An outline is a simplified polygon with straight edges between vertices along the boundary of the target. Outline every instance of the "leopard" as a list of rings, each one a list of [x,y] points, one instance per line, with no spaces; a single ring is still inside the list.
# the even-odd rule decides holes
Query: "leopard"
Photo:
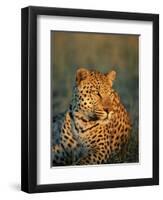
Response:
[[[122,102],[117,92],[113,87],[117,74],[116,70],[111,70],[105,74],[98,71],[88,69],[84,67],[77,68],[75,83],[73,88],[72,97],[68,108],[62,117],[58,118],[58,120],[54,120],[53,129],[54,142],[52,144],[52,157],[53,165],[57,166],[64,165],[92,165],[109,163],[109,161],[113,155],[118,155],[123,161],[125,154],[126,156],[127,149],[131,135],[132,125],[130,116]]]

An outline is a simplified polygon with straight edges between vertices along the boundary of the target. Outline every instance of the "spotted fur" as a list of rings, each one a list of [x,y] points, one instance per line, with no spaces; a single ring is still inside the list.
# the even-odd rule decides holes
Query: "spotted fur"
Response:
[[[126,153],[126,149],[130,136],[131,125],[129,116],[116,91],[112,88],[113,82],[116,77],[116,72],[112,71],[106,74],[95,71],[90,71],[81,67],[76,73],[76,80],[72,99],[69,108],[60,122],[56,121],[54,124],[54,135],[55,141],[52,147],[53,165],[68,165],[83,164],[81,165],[90,164],[98,164],[107,163],[113,154],[118,153],[123,157]]]

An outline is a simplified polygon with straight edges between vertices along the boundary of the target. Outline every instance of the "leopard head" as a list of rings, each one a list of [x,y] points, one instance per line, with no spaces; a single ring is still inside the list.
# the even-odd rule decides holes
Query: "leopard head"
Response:
[[[105,74],[92,70],[91,71],[87,69],[83,68],[79,68],[76,73],[76,80],[75,87],[73,93],[73,101],[74,109],[79,110],[77,111],[82,112],[85,117],[90,120],[102,120],[107,119],[108,115],[111,110],[111,97],[113,82],[114,81],[116,77],[116,73],[115,71],[111,71]]]

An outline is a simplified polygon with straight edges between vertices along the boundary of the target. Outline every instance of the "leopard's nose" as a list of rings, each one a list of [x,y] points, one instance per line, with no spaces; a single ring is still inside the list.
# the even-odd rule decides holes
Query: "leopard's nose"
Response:
[[[108,113],[109,112],[109,108],[108,107],[104,107],[104,111]]]
[[[104,111],[108,113],[109,111],[110,106],[109,99],[108,97],[107,97],[103,99],[102,103]]]

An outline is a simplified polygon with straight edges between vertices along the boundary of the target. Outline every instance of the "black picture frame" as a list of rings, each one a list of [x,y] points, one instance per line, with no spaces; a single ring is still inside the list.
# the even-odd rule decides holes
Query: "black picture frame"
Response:
[[[30,193],[44,192],[61,191],[74,190],[93,189],[106,188],[125,187],[136,186],[159,185],[159,14],[130,13],[126,12],[101,11],[95,10],[69,9],[61,8],[39,7],[29,6],[31,7],[22,8],[21,15],[21,78],[22,76],[21,85],[21,134],[21,190]],[[72,183],[56,184],[38,185],[37,182],[37,115],[37,16],[39,15],[64,16],[92,18],[133,20],[142,21],[151,21],[153,24],[153,178],[145,178],[125,180],[101,181],[92,182]]]

